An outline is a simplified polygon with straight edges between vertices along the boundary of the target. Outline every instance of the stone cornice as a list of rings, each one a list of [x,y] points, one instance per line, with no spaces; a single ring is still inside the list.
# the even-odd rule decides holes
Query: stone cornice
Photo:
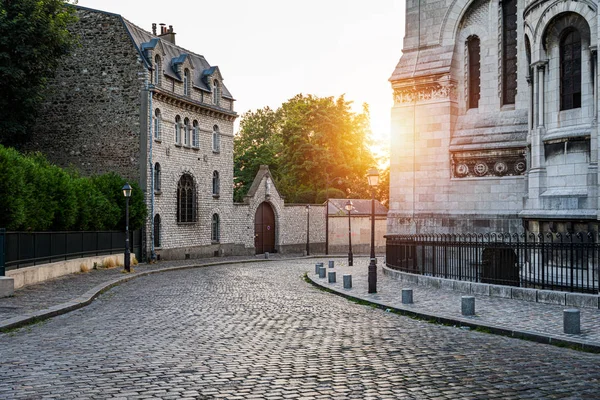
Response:
[[[458,97],[457,85],[456,82],[446,75],[425,77],[418,79],[405,80],[400,84],[393,84],[394,94],[394,104],[409,104],[423,101],[442,100],[457,101]]]
[[[163,89],[154,87],[151,90],[155,98],[168,104],[203,115],[220,118],[229,121],[233,121],[239,116],[236,112],[212,105],[198,102],[190,98],[183,96],[181,96]]]

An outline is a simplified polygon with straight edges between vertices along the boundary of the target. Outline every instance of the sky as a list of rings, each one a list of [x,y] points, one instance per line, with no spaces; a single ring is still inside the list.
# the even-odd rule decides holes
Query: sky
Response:
[[[281,0],[221,0],[215,1],[193,0],[78,0],[81,6],[117,13],[147,31],[151,31],[152,23],[173,25],[178,45],[190,51],[204,56],[211,65],[219,66],[226,85],[236,100],[235,109],[241,117],[244,112],[268,106],[275,109],[298,93],[337,97],[343,94],[347,100],[353,101],[353,110],[360,113],[363,103],[369,104],[374,140],[389,143],[390,111],[393,103],[391,86],[388,80],[400,58],[404,33],[405,0],[305,0],[301,1]]]

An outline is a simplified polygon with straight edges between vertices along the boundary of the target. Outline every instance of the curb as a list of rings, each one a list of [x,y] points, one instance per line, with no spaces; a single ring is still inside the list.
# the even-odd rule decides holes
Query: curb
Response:
[[[294,257],[282,259],[257,259],[222,261],[203,264],[196,264],[168,267],[140,272],[114,279],[98,285],[70,301],[24,315],[11,318],[0,322],[0,333],[5,333],[6,331],[18,328],[35,323],[82,308],[90,304],[101,294],[109,290],[113,287],[137,278],[154,274],[173,271],[222,265],[246,263],[267,262],[282,260],[291,260],[308,257]]]
[[[444,325],[451,325],[459,327],[467,327],[476,330],[497,335],[532,341],[539,343],[552,345],[560,347],[568,347],[576,350],[594,353],[600,353],[600,345],[593,342],[583,340],[567,339],[553,335],[536,332],[513,329],[491,324],[475,322],[474,321],[447,315],[437,315],[395,306],[389,306],[382,303],[344,293],[335,288],[323,285],[315,280],[308,272],[305,276],[311,284],[330,293],[343,297],[350,300],[369,304],[377,308],[385,310],[389,310],[397,314],[425,320]]]

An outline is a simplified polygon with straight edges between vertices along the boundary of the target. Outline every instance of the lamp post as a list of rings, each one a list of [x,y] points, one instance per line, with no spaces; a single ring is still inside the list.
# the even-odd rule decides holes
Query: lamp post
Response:
[[[353,255],[352,251],[351,232],[351,213],[353,206],[353,204],[351,200],[347,200],[346,205],[345,203],[345,208],[348,213],[348,225],[349,229],[348,233],[349,241],[348,265],[353,267]]]
[[[306,250],[306,254],[307,256],[310,255],[309,252],[309,243],[310,229],[310,205],[306,205],[307,221],[307,231]]]
[[[379,176],[377,169],[371,168],[368,172],[368,182],[372,192],[371,213],[371,243],[370,262],[368,268],[368,293],[377,293],[377,261],[375,255],[375,245],[374,241],[375,235],[375,204],[374,200],[375,192],[375,188],[378,184]]]
[[[132,191],[132,187],[127,182],[122,188],[126,201],[126,205],[125,228],[125,246],[124,261],[124,265],[125,271],[130,272],[130,255],[129,232],[129,200],[131,196]]]

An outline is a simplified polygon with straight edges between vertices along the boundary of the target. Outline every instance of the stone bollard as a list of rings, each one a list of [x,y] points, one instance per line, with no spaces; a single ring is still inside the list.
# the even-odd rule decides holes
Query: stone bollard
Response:
[[[343,277],[343,285],[344,289],[351,289],[352,287],[352,275],[350,274],[344,274]]]
[[[319,270],[319,278],[325,278],[326,276],[326,268],[324,267],[320,267]]]
[[[323,267],[323,263],[316,263],[315,266],[315,274],[317,274],[318,276],[320,268]]]
[[[402,304],[413,304],[413,290],[408,288],[404,288],[406,289],[402,289]]]
[[[461,298],[462,302],[461,307],[462,315],[468,316],[472,316],[475,315],[475,297],[473,296],[462,296]]]
[[[334,260],[329,260],[328,263],[329,268],[334,268]]]
[[[336,272],[334,271],[329,271],[328,274],[328,283],[336,283]]]
[[[563,312],[563,317],[564,333],[569,334],[580,334],[580,311],[577,309],[565,309]]]
[[[265,252],[265,259],[269,259],[269,252]]]

